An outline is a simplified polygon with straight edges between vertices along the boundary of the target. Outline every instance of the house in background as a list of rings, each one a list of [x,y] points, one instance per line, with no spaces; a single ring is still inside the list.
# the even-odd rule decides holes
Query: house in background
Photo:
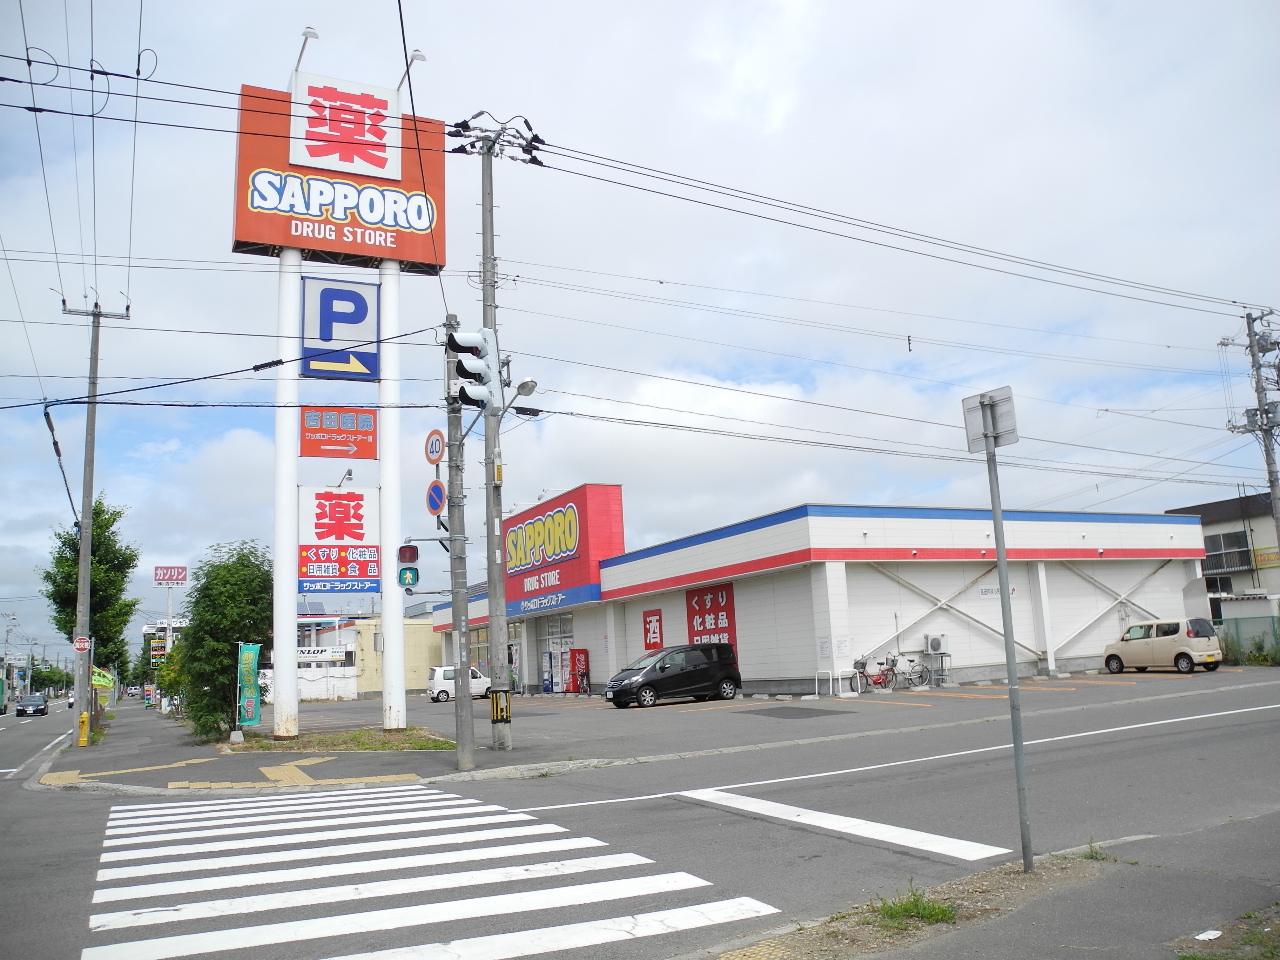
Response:
[[[1246,496],[1168,510],[1167,514],[1192,515],[1201,518],[1206,554],[1202,566],[1213,617],[1220,620],[1223,616],[1222,603],[1225,598],[1280,596],[1280,552],[1269,493]]]

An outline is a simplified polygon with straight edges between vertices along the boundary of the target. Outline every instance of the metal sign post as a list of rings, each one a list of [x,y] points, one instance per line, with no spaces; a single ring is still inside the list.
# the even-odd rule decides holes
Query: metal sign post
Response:
[[[997,464],[995,447],[1014,443],[1018,440],[1011,388],[1003,388],[964,399],[963,408],[969,452],[984,451],[987,463],[1001,608],[1012,732],[1014,763],[1024,872],[1034,872],[1028,792],[1011,602]]]

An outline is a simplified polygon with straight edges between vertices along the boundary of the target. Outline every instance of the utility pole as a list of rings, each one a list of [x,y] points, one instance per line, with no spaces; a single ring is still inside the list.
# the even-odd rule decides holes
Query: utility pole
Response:
[[[1280,404],[1269,403],[1267,397],[1267,386],[1263,373],[1262,355],[1280,348],[1280,343],[1266,330],[1258,332],[1258,324],[1274,313],[1268,309],[1257,314],[1247,312],[1245,316],[1249,351],[1257,409],[1247,411],[1247,424],[1242,430],[1258,434],[1265,460],[1271,503],[1271,510],[1278,543],[1280,545],[1280,473],[1278,473],[1275,449],[1275,432],[1280,423]]]
[[[488,634],[492,677],[492,691],[509,703],[510,687],[510,671],[508,659],[508,633],[505,591],[505,568],[502,538],[502,469],[500,443],[500,426],[505,404],[501,372],[492,387],[496,394],[485,407],[486,546],[488,594]],[[483,327],[493,333],[494,349],[498,349],[496,313],[496,259],[494,250],[493,197],[493,158],[496,136],[491,135],[481,140],[482,180],[482,244],[481,283],[483,299]],[[494,750],[512,750],[511,722],[492,723]]]
[[[456,764],[458,771],[474,769],[474,731],[470,684],[470,651],[468,617],[467,567],[465,531],[465,496],[463,487],[464,451],[461,402],[453,394],[451,384],[455,377],[457,355],[446,345],[445,350],[445,369],[448,465],[447,499],[451,594],[452,630],[455,641],[456,660],[454,681]],[[457,317],[449,313],[445,319],[446,344],[450,335],[458,330]]]
[[[75,637],[90,637],[92,535],[99,351],[101,322],[103,318],[127,320],[130,316],[128,305],[124,313],[104,312],[96,300],[91,310],[69,308],[64,298],[62,302],[62,314],[91,317],[90,359],[87,401],[81,511],[79,519],[79,546],[75,630]],[[90,667],[92,651],[84,653],[76,652],[74,695],[83,710],[88,709],[91,723],[95,712],[90,708]]]

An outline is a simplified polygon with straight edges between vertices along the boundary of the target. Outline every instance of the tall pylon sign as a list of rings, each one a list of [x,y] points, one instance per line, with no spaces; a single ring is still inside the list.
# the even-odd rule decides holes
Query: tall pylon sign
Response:
[[[290,91],[241,86],[233,251],[279,259],[277,343],[275,437],[273,668],[274,738],[283,741],[298,737],[298,594],[381,592],[383,729],[406,728],[403,597],[394,556],[381,554],[401,541],[400,382],[400,273],[438,275],[445,262],[443,123],[401,113],[400,90],[295,71]],[[368,461],[373,450],[378,458],[377,487],[353,487],[305,488],[306,510],[300,502],[299,465],[303,456]],[[342,406],[299,406],[301,378],[377,382],[377,404],[362,408],[356,383]],[[304,260],[378,270],[378,279],[303,277]]]

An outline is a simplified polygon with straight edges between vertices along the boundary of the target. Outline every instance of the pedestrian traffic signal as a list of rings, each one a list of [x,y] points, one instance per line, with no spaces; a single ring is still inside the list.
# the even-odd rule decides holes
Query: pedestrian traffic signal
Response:
[[[419,551],[416,545],[407,544],[399,546],[397,559],[401,567],[398,573],[398,582],[400,586],[407,588],[417,585],[419,581],[419,572],[416,566],[411,565],[417,563],[419,556]]]
[[[484,329],[474,332],[451,332],[447,339],[447,348],[458,355],[453,372],[458,378],[456,392],[457,399],[465,405],[482,408],[496,400],[499,394],[500,374],[500,364],[493,330]]]

